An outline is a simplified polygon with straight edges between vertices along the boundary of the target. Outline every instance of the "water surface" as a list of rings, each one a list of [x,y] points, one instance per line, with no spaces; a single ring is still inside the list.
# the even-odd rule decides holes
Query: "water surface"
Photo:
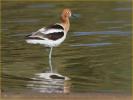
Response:
[[[54,48],[53,55],[53,62],[54,68],[57,72],[70,78],[71,88],[71,92],[112,92],[114,93],[119,92],[130,93],[131,83],[131,3],[129,2],[78,2],[25,2],[27,1],[19,2],[11,2],[3,1],[2,4],[2,68],[2,88],[3,92],[22,93],[27,92],[40,92],[36,89],[38,89],[42,86],[47,86],[46,82],[41,82],[37,80],[32,80],[35,76],[35,74],[44,72],[49,70],[48,63],[48,52],[45,47],[38,45],[33,45],[25,43],[25,36],[30,33],[36,31],[40,28],[51,24],[59,21],[59,15],[62,9],[67,8],[65,7],[71,8],[76,17],[71,17],[71,28],[64,43],[58,47]],[[42,92],[44,87],[41,87]],[[28,85],[32,83],[32,86]]]

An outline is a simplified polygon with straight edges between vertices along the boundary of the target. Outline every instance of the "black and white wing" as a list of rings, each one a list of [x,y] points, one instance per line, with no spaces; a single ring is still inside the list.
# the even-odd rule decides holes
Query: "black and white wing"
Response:
[[[64,36],[64,30],[63,26],[62,26],[59,24],[56,24],[52,25],[46,28],[42,28],[35,32],[27,36],[26,35],[26,39],[30,39],[43,40],[47,39],[52,40],[56,40]]]

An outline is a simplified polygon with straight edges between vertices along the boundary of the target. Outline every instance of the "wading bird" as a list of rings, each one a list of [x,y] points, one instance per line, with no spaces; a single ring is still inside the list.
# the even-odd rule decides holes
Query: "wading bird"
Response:
[[[69,19],[71,16],[71,10],[69,9],[64,9],[61,14],[61,23],[57,23],[47,27],[44,27],[35,32],[31,33],[30,35],[26,36],[26,41],[27,43],[36,44],[40,44],[50,48],[49,57],[49,65],[52,73],[53,71],[53,70],[51,62],[51,56],[53,48],[54,47],[58,46],[65,40],[67,33],[69,30],[70,24]]]

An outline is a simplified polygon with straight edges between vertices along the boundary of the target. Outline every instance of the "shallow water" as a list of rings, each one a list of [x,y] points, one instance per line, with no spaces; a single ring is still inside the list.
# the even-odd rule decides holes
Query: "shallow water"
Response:
[[[2,60],[2,92],[8,92],[23,93],[27,91],[33,92],[41,92],[37,90],[39,89],[44,92],[46,88],[44,90],[43,88],[46,84],[37,80],[32,80],[35,76],[35,74],[44,72],[49,70],[48,63],[48,52],[44,46],[27,44],[25,41],[25,36],[30,33],[35,31],[42,27],[49,25],[58,21],[61,10],[66,7],[71,8],[73,13],[76,17],[71,17],[71,28],[64,43],[58,47],[54,48],[53,55],[53,61],[54,69],[59,73],[70,78],[71,88],[71,92],[121,92],[130,93],[131,89],[131,25],[131,2],[67,2],[16,2],[6,2],[2,2]],[[63,81],[60,86],[64,85]]]

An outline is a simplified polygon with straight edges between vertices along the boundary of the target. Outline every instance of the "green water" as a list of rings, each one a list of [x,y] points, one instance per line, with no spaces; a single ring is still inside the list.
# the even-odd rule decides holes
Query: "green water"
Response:
[[[55,69],[61,74],[69,77],[71,84],[71,92],[119,92],[130,93],[131,89],[131,25],[131,2],[67,2],[25,2],[27,1],[20,2],[10,1],[2,2],[2,35],[1,33],[2,42],[2,91],[16,93],[28,91],[32,93],[33,89],[28,87],[30,79],[34,77],[36,73],[40,73],[49,70],[48,63],[48,51],[43,46],[37,45],[27,44],[25,41],[25,36],[30,33],[36,31],[42,27],[49,25],[53,23],[59,22],[60,13],[62,9],[66,8],[70,8],[75,16],[71,18],[71,27],[66,39],[63,44],[56,48],[54,48],[53,55],[53,64]]]

